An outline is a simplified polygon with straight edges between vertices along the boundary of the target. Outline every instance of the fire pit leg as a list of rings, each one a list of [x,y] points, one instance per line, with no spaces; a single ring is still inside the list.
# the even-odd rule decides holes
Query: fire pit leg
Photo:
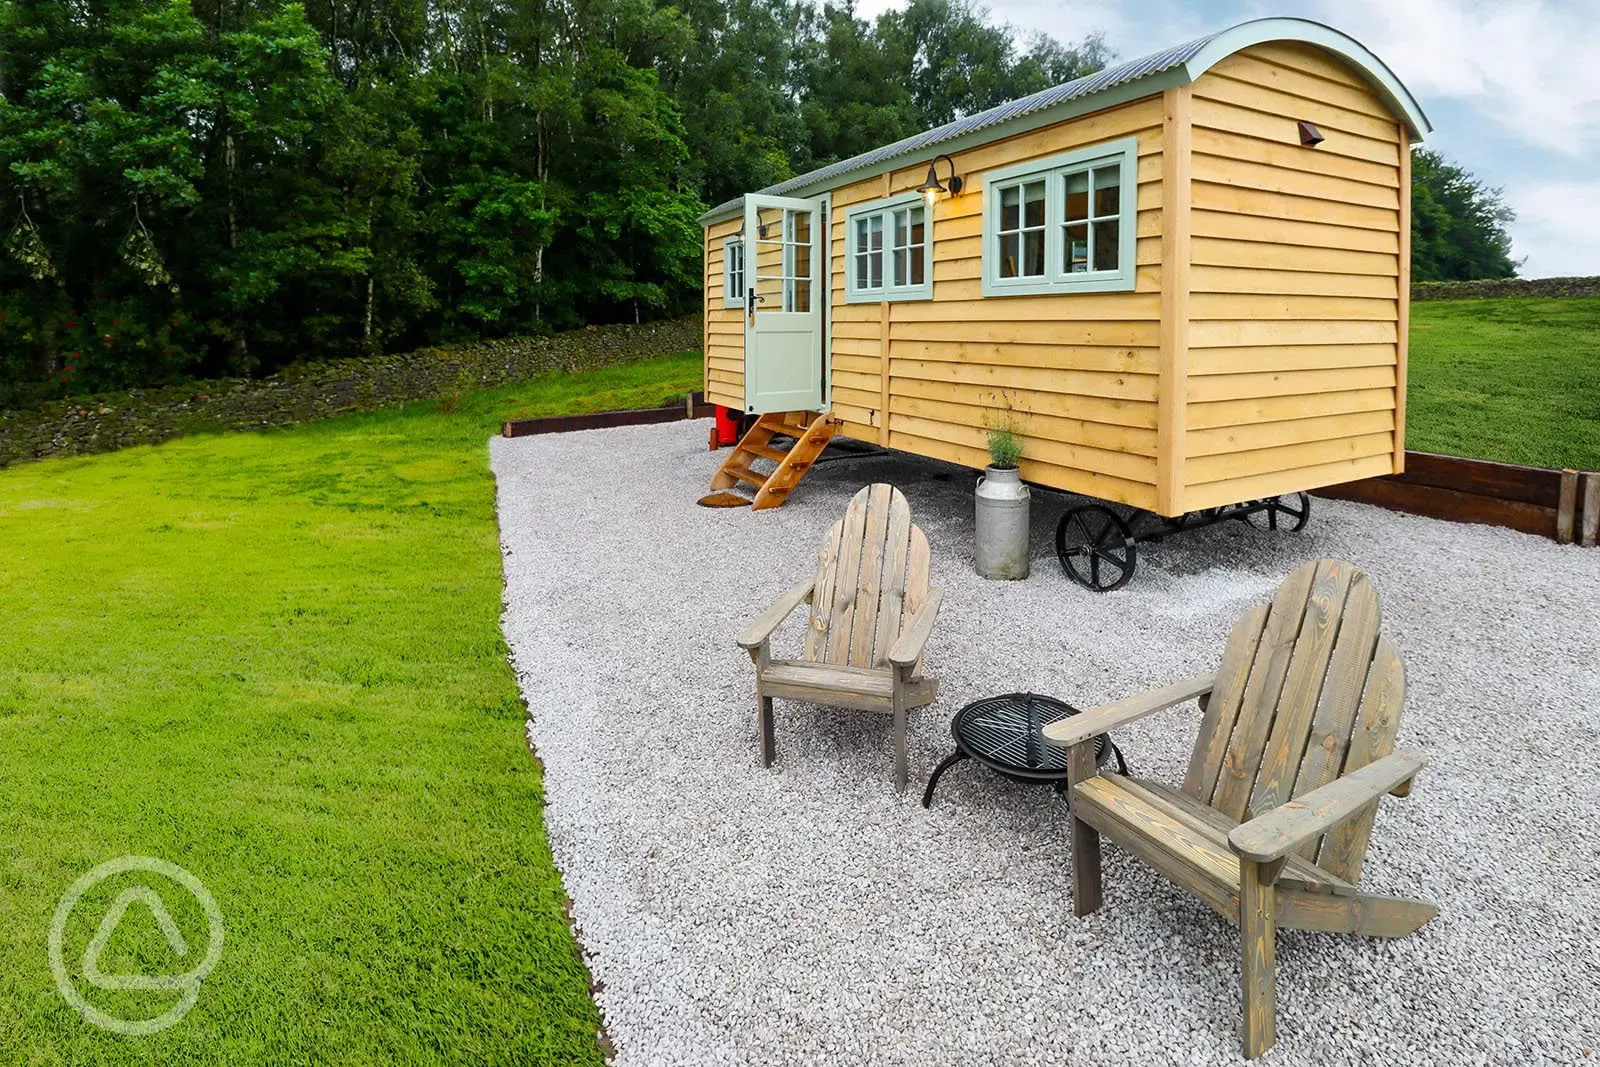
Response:
[[[922,805],[925,809],[930,807],[935,788],[941,776],[953,765],[966,759],[966,754],[958,749],[939,764],[931,776],[922,801]]]

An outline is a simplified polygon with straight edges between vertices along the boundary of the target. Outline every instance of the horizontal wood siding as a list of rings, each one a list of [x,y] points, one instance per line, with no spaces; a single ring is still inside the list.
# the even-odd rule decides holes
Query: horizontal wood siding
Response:
[[[1148,508],[1154,502],[1157,363],[1159,358],[1162,110],[1159,95],[959,153],[954,167],[966,184],[962,195],[940,199],[934,208],[933,297],[927,301],[845,304],[845,213],[850,206],[917,188],[926,175],[927,160],[832,191],[832,393],[834,414],[846,421],[844,432],[912,453],[980,468],[986,464],[985,429],[1009,409],[1024,437],[1023,476],[1038,483]],[[1139,138],[1135,291],[987,298],[982,297],[982,196],[984,171],[1128,136]]]
[[[1378,95],[1340,61],[1308,45],[1275,42],[1247,49],[1219,63],[1194,84],[1192,108],[1192,224],[1183,506],[1191,510],[1393,472],[1398,389],[1403,389],[1401,338],[1401,219],[1403,128]],[[1297,120],[1313,122],[1327,139],[1313,149],[1299,144]]]
[[[744,411],[745,403],[744,376],[744,321],[740,309],[723,307],[723,241],[741,231],[742,217],[712,224],[706,229],[705,278],[705,391],[707,401]]]

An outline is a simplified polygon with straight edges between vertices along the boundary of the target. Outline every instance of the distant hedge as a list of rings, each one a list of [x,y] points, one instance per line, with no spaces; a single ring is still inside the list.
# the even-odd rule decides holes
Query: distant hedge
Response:
[[[1436,300],[1511,297],[1583,297],[1600,295],[1600,276],[1528,279],[1494,279],[1467,281],[1423,282],[1414,283],[1411,288],[1411,298],[1413,302]]]
[[[407,353],[294,365],[262,379],[217,379],[158,389],[70,398],[27,411],[0,411],[0,468],[25,459],[109,451],[131,445],[155,443],[190,432],[257,429],[306,422],[350,412],[374,410],[453,391],[503,385],[555,371],[569,371],[627,363],[702,347],[701,318],[693,316],[665,322],[592,327],[543,338],[523,337],[426,348]]]

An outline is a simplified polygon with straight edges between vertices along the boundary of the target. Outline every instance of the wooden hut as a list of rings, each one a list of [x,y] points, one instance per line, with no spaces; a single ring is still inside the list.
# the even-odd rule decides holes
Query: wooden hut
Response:
[[[718,485],[748,482],[778,504],[833,432],[907,452],[982,468],[986,428],[1009,412],[1024,437],[1027,480],[1170,516],[1402,470],[1408,297],[1409,147],[1431,130],[1415,99],[1376,56],[1352,38],[1316,22],[1272,17],[1250,22],[991,109],[725,203],[705,214],[705,379],[711,402],[765,418],[719,474]],[[805,447],[785,456],[764,443],[776,433],[795,433]],[[779,464],[771,473],[752,465],[757,455]]]

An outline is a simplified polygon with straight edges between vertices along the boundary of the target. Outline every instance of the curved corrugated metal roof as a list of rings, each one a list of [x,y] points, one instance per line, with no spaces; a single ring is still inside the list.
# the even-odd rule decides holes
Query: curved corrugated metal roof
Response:
[[[838,184],[837,179],[899,157],[925,151],[980,131],[1184,67],[1189,82],[1223,57],[1249,45],[1275,39],[1301,40],[1335,50],[1365,75],[1406,118],[1417,138],[1431,129],[1416,102],[1380,61],[1352,38],[1319,23],[1299,19],[1271,18],[1250,21],[1143,57],[1109,67],[1077,79],[977,113],[758,190],[761,194],[785,196]],[[711,209],[701,219],[702,223],[734,212],[744,202],[741,196]]]

